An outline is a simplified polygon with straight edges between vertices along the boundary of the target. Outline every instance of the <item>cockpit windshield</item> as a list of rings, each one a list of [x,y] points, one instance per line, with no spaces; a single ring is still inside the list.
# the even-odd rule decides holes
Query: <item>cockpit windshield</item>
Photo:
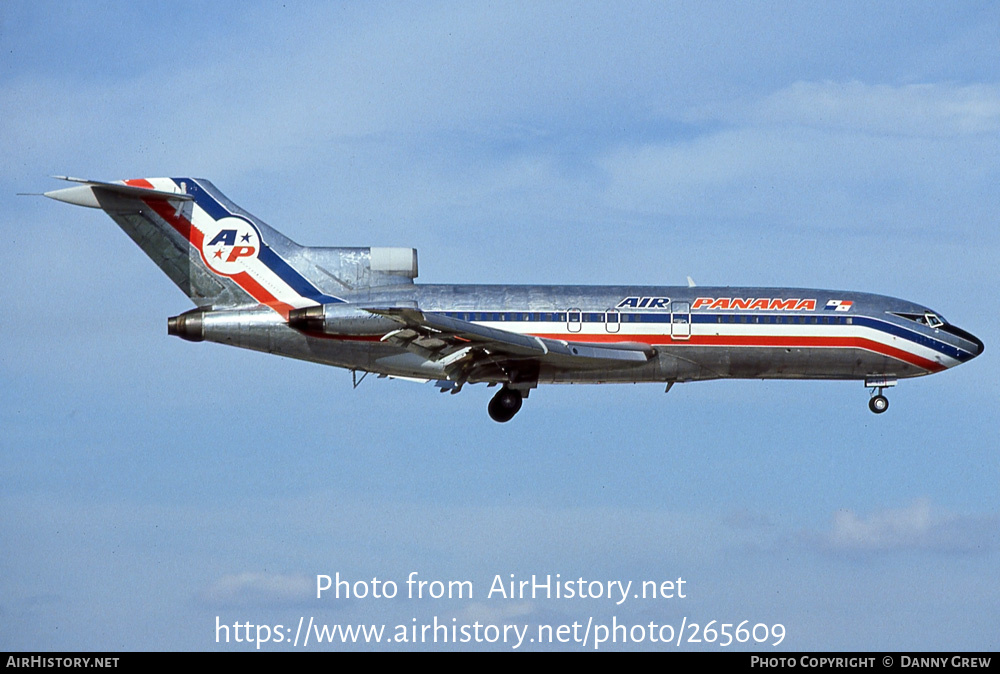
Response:
[[[954,336],[966,341],[977,346],[976,354],[981,353],[983,349],[983,342],[970,333],[955,326],[947,323],[945,319],[939,315],[926,309],[923,313],[889,312],[893,315],[918,323]]]
[[[922,314],[895,312],[891,312],[895,315],[927,326],[933,328],[940,328],[945,326],[946,322],[938,315],[930,311],[926,311]]]

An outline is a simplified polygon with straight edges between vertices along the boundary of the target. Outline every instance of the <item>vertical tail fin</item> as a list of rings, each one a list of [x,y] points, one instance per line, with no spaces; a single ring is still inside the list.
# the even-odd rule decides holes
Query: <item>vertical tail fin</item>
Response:
[[[66,178],[81,185],[51,192],[44,195],[64,202],[103,209],[187,295],[197,306],[205,308],[233,307],[260,304],[268,306],[285,317],[295,308],[342,301],[323,292],[286,261],[306,250],[228,200],[209,181],[187,178],[136,179],[113,183]]]

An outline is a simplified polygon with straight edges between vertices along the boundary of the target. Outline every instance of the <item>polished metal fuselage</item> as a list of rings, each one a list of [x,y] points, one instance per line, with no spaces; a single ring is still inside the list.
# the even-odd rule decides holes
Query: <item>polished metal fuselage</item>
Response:
[[[928,308],[891,297],[854,292],[788,288],[493,285],[413,285],[369,288],[360,293],[340,295],[343,300],[363,306],[413,302],[425,312],[439,313],[508,331],[579,343],[639,343],[652,345],[656,355],[645,363],[606,367],[555,368],[541,365],[537,383],[679,382],[723,378],[864,379],[879,375],[894,378],[915,377],[944,369],[974,356],[980,348],[973,340],[903,318],[897,314],[924,315]],[[375,338],[309,335],[291,328],[269,308],[247,309],[206,328],[205,339],[346,368],[397,376],[427,379],[447,378],[445,367]],[[784,305],[784,309],[708,308],[710,298],[718,307],[727,303],[718,298],[741,299],[740,306]],[[848,311],[825,310],[830,302],[852,302]],[[648,298],[655,307],[628,306],[629,297],[634,305]]]

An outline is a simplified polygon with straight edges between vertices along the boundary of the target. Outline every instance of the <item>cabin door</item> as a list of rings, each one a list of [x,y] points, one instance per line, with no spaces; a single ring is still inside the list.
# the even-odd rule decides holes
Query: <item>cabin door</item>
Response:
[[[691,336],[691,318],[690,303],[681,301],[675,301],[670,303],[670,335],[672,340],[689,340]]]

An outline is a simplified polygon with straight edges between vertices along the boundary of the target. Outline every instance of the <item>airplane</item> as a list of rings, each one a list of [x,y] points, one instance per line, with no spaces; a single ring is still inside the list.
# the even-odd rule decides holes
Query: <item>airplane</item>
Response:
[[[550,383],[665,383],[667,392],[676,383],[728,378],[751,379],[857,380],[870,390],[869,409],[879,415],[889,407],[884,391],[901,379],[936,373],[977,357],[985,348],[981,339],[947,322],[940,313],[909,301],[869,293],[778,287],[724,287],[644,286],[445,285],[417,284],[417,251],[410,248],[300,246],[229,200],[208,179],[154,178],[108,182],[56,176],[77,185],[43,193],[54,200],[104,210],[193,302],[195,308],[168,319],[167,333],[193,342],[208,341],[350,369],[356,387],[368,374],[436,383],[442,392],[458,393],[466,384],[483,383],[501,387],[488,404],[488,413],[497,423],[512,420],[533,388]]]

